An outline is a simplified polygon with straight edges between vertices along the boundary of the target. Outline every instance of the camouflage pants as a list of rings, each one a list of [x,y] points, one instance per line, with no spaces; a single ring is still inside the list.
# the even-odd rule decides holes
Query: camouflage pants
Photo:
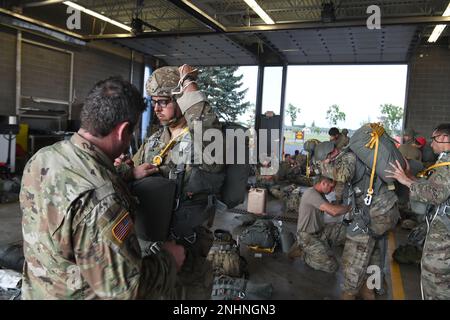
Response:
[[[177,299],[198,300],[206,300],[210,299],[211,295],[213,276],[213,272],[211,262],[206,259],[213,242],[213,235],[207,228],[200,226],[195,229],[197,237],[195,243],[190,243],[185,240],[180,240],[177,242],[185,247],[186,258],[182,268],[178,275],[178,286],[179,298]]]
[[[421,277],[424,299],[427,300],[450,300],[450,231],[444,223],[442,219],[450,219],[449,215],[441,217],[437,217],[430,226],[430,229],[425,241],[422,258]],[[450,225],[450,221],[446,221],[448,225]]]
[[[378,240],[366,233],[353,236],[347,235],[347,237],[342,258],[342,263],[344,278],[343,287],[343,291],[352,294],[356,295],[360,289],[367,277],[367,267],[370,265],[378,265],[381,269],[381,253]]]
[[[338,223],[333,223],[331,224],[327,224],[323,230],[315,234],[311,234],[299,231],[297,234],[298,238],[298,244],[304,254],[304,260],[307,265],[316,270],[332,273],[337,271],[338,267],[338,263],[331,249],[331,246],[343,244],[345,240],[345,227]]]
[[[361,287],[367,276],[367,267],[370,265],[376,265],[383,269],[386,256],[381,257],[381,252],[380,243],[373,236],[368,233],[360,233],[353,235],[347,233],[347,237],[342,258],[343,274],[344,274],[343,291],[350,294],[357,294]],[[386,210],[386,202],[384,198],[379,198],[372,203],[370,210],[370,228],[375,235],[384,235],[396,225],[399,215],[398,208],[396,203],[390,208]]]

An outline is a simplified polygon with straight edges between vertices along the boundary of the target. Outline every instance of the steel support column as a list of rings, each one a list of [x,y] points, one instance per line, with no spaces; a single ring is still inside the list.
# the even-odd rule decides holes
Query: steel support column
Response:
[[[282,75],[281,89],[280,106],[280,144],[279,149],[280,161],[282,160],[283,152],[282,154],[284,143],[283,144],[284,132],[284,127],[285,105],[286,88],[287,80],[287,64],[285,64],[284,66],[283,64]]]
[[[255,116],[255,129],[258,131],[260,128],[260,124],[259,117],[261,116],[262,112],[262,102],[263,92],[264,72],[265,67],[264,65],[260,65],[258,66],[257,87],[256,99]]]

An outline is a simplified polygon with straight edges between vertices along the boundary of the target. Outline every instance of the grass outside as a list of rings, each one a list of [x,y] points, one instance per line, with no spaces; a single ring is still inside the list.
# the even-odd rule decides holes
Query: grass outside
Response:
[[[328,133],[323,132],[319,133],[305,133],[304,139],[303,140],[299,140],[295,139],[295,131],[292,131],[288,129],[284,131],[285,140],[285,153],[292,154],[294,154],[295,150],[299,150],[302,151],[304,142],[311,139],[316,139],[320,141],[328,141],[329,139]]]

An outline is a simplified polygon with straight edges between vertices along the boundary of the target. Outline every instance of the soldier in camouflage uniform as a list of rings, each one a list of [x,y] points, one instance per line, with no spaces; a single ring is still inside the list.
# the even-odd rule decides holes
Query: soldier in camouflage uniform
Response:
[[[152,97],[152,105],[158,118],[163,126],[160,130],[149,137],[132,158],[135,168],[151,164],[157,165],[157,172],[164,177],[170,179],[181,179],[179,197],[180,206],[174,212],[172,227],[172,236],[187,249],[186,261],[179,277],[181,284],[186,287],[187,298],[195,299],[199,298],[206,299],[210,296],[209,287],[212,283],[211,267],[206,258],[213,241],[213,236],[209,229],[215,214],[214,196],[219,194],[225,177],[223,164],[217,164],[207,159],[207,154],[194,155],[195,148],[194,133],[196,126],[201,125],[202,131],[195,133],[203,136],[204,131],[212,128],[221,130],[221,125],[203,93],[199,91],[196,82],[196,71],[191,66],[185,65],[181,67],[163,67],[156,70],[146,84],[147,94]],[[200,152],[210,142],[206,141],[198,147]],[[197,163],[196,156],[202,157],[203,164]],[[155,157],[160,157],[160,163],[155,163]],[[166,147],[168,148],[166,153],[162,154]]]
[[[346,146],[347,146],[349,142],[349,138],[340,133],[338,128],[334,127],[331,127],[329,131],[330,141],[333,141],[337,149],[341,150]]]
[[[96,84],[87,97],[81,113],[81,129],[70,139],[39,150],[28,162],[24,170],[20,199],[20,203],[23,214],[22,226],[25,258],[22,289],[24,299],[126,299],[171,298],[176,278],[176,272],[184,260],[184,248],[167,242],[159,252],[141,259],[141,250],[133,228],[134,202],[122,180],[116,173],[112,161],[128,148],[135,127],[145,106],[142,97],[136,88],[119,78],[110,78]]]
[[[345,129],[345,128],[341,130],[341,134],[343,137],[343,142],[344,146],[347,146],[349,144],[350,140],[350,138],[348,136],[348,129]]]
[[[385,257],[381,257],[381,241],[388,231],[395,227],[399,217],[397,202],[397,197],[394,191],[388,189],[387,185],[380,182],[379,190],[374,194],[369,208],[365,205],[363,188],[358,183],[352,186],[354,194],[354,207],[353,222],[349,225],[342,260],[344,278],[342,299],[355,299],[358,293],[365,299],[374,299],[373,291],[369,290],[365,282],[368,265],[378,265],[382,271]],[[353,152],[347,151],[342,153],[329,142],[324,142],[316,147],[314,156],[320,167],[321,174],[339,182],[350,184],[357,172],[357,157]],[[337,198],[341,196],[336,194]]]
[[[404,171],[399,164],[392,164],[392,170],[385,170],[393,175],[391,176],[410,189],[410,196],[411,200],[422,202],[435,206],[430,212],[431,216],[427,216],[427,223],[429,227],[424,246],[422,255],[421,268],[421,279],[423,299],[441,299],[450,300],[450,260],[448,256],[450,244],[450,130],[450,123],[445,123],[438,126],[433,132],[431,146],[436,154],[440,154],[436,164],[427,169],[426,173],[426,177],[419,180],[410,174],[409,170]]]
[[[313,187],[307,189],[304,193],[301,200],[298,214],[297,237],[297,247],[303,252],[304,262],[314,269],[330,273],[337,271],[338,267],[338,263],[331,250],[331,246],[344,243],[345,238],[345,230],[340,223],[324,224],[324,213],[334,216],[342,215],[346,213],[350,210],[350,206],[336,205],[329,203],[324,196],[332,191],[336,183],[327,177],[321,176],[317,180]],[[291,248],[291,254],[294,249]]]

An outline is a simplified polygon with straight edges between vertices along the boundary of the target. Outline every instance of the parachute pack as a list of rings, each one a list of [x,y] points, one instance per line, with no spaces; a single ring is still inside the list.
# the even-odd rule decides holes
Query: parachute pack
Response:
[[[243,231],[239,238],[239,242],[246,245],[250,247],[256,247],[262,249],[269,249],[273,250],[278,243],[279,235],[279,230],[274,224],[272,220],[258,219],[253,224]]]
[[[139,202],[136,212],[136,219],[135,224],[136,228],[136,232],[139,238],[149,241],[166,241],[169,235],[175,199],[176,184],[174,180],[164,178],[160,176],[151,176],[138,180],[132,183],[131,188],[132,193],[138,198]]]
[[[238,139],[234,139],[233,144],[225,143],[227,139],[224,139],[224,146],[225,150],[224,154],[225,158],[225,180],[221,192],[221,201],[226,204],[228,208],[233,208],[244,202],[246,193],[247,183],[250,171],[249,154],[249,139],[246,135],[244,145],[245,149],[244,159],[244,163],[238,163],[238,148],[242,148]],[[243,133],[248,129],[235,123],[225,122],[227,123],[222,123],[222,130],[225,138],[227,136],[227,132],[234,132],[241,129]],[[228,163],[230,159],[233,163]],[[231,158],[227,160],[227,156]]]
[[[349,146],[350,150],[369,168],[384,182],[391,185],[395,180],[387,177],[388,173],[385,172],[385,169],[391,169],[390,163],[394,163],[398,160],[404,169],[406,166],[402,155],[395,145],[394,141],[385,131],[381,125],[374,123],[369,123],[357,130],[350,139]]]

